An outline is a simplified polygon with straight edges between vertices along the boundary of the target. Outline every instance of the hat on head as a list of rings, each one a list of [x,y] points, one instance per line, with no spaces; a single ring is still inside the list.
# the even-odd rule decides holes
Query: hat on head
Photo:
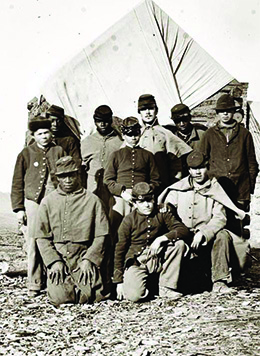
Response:
[[[227,94],[222,94],[218,99],[216,105],[215,110],[229,110],[238,108],[238,107],[235,103],[235,101],[233,97],[231,95]]]
[[[135,117],[131,117],[133,116],[125,118],[122,122],[121,128],[122,130],[122,134],[125,135],[131,135],[135,134],[139,135],[140,133],[141,125],[139,124],[139,120]]]
[[[39,129],[51,129],[51,124],[50,120],[49,120],[44,117],[39,115],[34,117],[33,117],[29,120],[28,125],[28,129],[33,132],[37,131]]]
[[[65,156],[63,157],[61,157],[56,163],[56,171],[55,173],[57,176],[63,174],[79,171],[76,163],[72,156]]]
[[[140,182],[136,184],[135,185],[132,190],[132,199],[135,200],[142,200],[140,201],[150,200],[154,198],[153,190],[152,189],[148,183],[144,182]]]
[[[93,117],[94,119],[98,119],[102,121],[108,121],[112,119],[112,117],[113,113],[110,107],[106,105],[102,105],[98,107],[95,110]]]
[[[51,105],[49,109],[48,109],[46,113],[46,117],[53,116],[60,118],[64,118],[64,109],[60,107],[55,105]]]
[[[138,112],[139,114],[141,110],[148,109],[152,109],[157,108],[157,105],[154,96],[150,94],[143,94],[145,95],[141,95],[138,100]]]
[[[176,104],[171,110],[171,119],[174,120],[176,118],[185,114],[188,115],[186,114],[190,115],[190,110],[188,106],[184,104],[180,103],[181,104]]]
[[[198,151],[194,150],[187,156],[187,164],[189,168],[195,168],[204,167],[207,165],[208,161],[205,155]]]

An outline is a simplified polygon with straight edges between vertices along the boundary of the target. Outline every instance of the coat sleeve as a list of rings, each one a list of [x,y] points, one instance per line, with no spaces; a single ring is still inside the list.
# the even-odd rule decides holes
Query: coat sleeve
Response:
[[[154,156],[153,154],[149,152],[149,157],[150,175],[150,184],[153,190],[156,191],[159,187],[161,183],[160,178],[159,170],[158,169],[155,161]]]
[[[123,184],[117,183],[117,175],[118,165],[116,156],[116,152],[113,152],[109,157],[108,161],[105,168],[104,175],[104,182],[107,186],[109,190],[112,195],[120,196],[122,191],[125,187]]]
[[[203,234],[205,238],[207,243],[214,238],[217,233],[226,226],[227,219],[226,216],[226,211],[224,206],[216,201],[214,201],[214,205],[212,211],[212,216],[208,223],[204,225],[200,226],[198,230]]]
[[[67,154],[73,157],[76,161],[78,166],[80,167],[81,165],[82,160],[81,159],[81,155],[79,146],[74,138],[69,136],[68,139],[68,143]]]
[[[87,173],[88,169],[89,171],[89,167],[92,155],[93,155],[91,148],[93,144],[89,139],[89,137],[86,137],[81,143],[81,153],[83,164]]]
[[[163,214],[163,216],[164,222],[169,232],[164,235],[170,240],[183,240],[187,243],[189,244],[190,242],[190,233],[188,228],[178,219],[176,215],[171,212],[168,212]]]
[[[21,210],[25,210],[24,201],[25,198],[24,193],[25,186],[24,185],[24,181],[26,170],[27,169],[25,160],[23,155],[22,152],[18,155],[16,162],[14,170],[11,192],[11,198],[12,208],[14,212],[17,212]]]
[[[63,261],[60,255],[57,251],[54,245],[53,240],[53,236],[50,225],[49,221],[49,217],[47,205],[46,205],[44,199],[40,204],[37,215],[37,219],[35,235],[37,244],[43,261],[46,267],[51,266],[54,262],[59,261]]]
[[[179,158],[184,155],[187,154],[192,151],[192,148],[188,145],[185,142],[168,130],[165,129],[166,133],[165,135],[166,139],[166,147],[167,153],[171,153],[178,158]]]
[[[82,260],[87,259],[93,263],[97,266],[100,267],[104,258],[107,246],[108,246],[109,232],[109,225],[108,220],[101,201],[97,201],[95,205],[95,218],[93,224],[94,235],[93,240],[90,246],[82,257]]]
[[[118,233],[118,241],[115,248],[114,264],[113,283],[121,283],[123,282],[123,278],[125,261],[125,257],[130,245],[131,235],[131,225],[129,220],[127,216],[126,218],[124,218],[119,228]]]
[[[259,170],[258,164],[256,158],[254,145],[251,133],[249,131],[248,133],[246,142],[246,146],[248,161],[248,165],[250,181],[250,193],[253,194],[254,192],[256,180]]]

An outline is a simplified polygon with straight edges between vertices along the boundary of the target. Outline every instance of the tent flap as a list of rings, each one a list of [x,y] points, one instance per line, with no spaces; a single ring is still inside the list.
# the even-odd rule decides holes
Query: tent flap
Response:
[[[128,14],[109,29],[95,41],[85,48],[68,63],[66,64],[45,83],[42,92],[49,102],[63,106],[67,114],[76,118],[81,124],[81,130],[87,135],[94,129],[93,114],[96,107],[103,104],[109,105],[116,116],[123,118],[132,115],[137,116],[137,101],[139,96],[145,93],[150,93],[155,96],[159,109],[158,117],[161,124],[169,123],[170,111],[171,107],[177,103],[182,102],[193,108],[234,79],[183,30],[151,0],[145,0]]]

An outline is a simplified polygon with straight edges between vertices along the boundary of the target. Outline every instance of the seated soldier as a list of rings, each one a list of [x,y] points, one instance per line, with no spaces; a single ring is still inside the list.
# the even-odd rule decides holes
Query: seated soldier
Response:
[[[124,218],[120,226],[118,233],[119,240],[116,245],[115,253],[113,282],[117,284],[117,299],[125,299],[135,302],[143,300],[148,296],[147,281],[148,275],[155,273],[159,273],[159,296],[167,298],[178,299],[183,295],[177,291],[181,265],[187,247],[183,240],[189,239],[189,230],[170,212],[162,213],[158,211],[157,206],[155,205],[153,192],[149,184],[145,182],[140,182],[135,185],[132,191],[132,199],[136,207],[133,211]]]
[[[174,184],[169,187],[163,192],[159,198],[159,202],[164,202],[169,203],[175,207],[179,216],[183,222],[190,230],[194,234],[191,247],[195,253],[205,261],[206,257],[210,260],[211,270],[211,277],[213,284],[213,292],[222,293],[226,293],[233,292],[229,285],[232,281],[234,267],[244,268],[246,252],[249,243],[232,232],[225,229],[227,223],[226,212],[226,208],[234,212],[239,219],[244,219],[245,213],[236,207],[227,195],[215,178],[209,180],[208,173],[208,162],[203,154],[195,150],[187,156],[187,162],[189,169],[189,176]]]
[[[47,268],[47,287],[49,299],[52,304],[57,305],[64,303],[89,303],[104,299],[108,293],[108,287],[106,259],[109,245],[108,235],[109,229],[107,218],[100,199],[95,195],[81,187],[78,167],[74,159],[70,156],[66,156],[56,162],[56,174],[59,184],[58,188],[42,200],[38,213],[36,234],[37,244],[44,263]]]

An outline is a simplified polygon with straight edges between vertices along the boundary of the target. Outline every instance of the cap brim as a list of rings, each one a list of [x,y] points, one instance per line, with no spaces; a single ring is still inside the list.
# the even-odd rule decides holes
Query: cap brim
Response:
[[[80,170],[78,169],[79,168],[67,171],[56,172],[55,175],[58,176],[63,174],[76,172]]]

